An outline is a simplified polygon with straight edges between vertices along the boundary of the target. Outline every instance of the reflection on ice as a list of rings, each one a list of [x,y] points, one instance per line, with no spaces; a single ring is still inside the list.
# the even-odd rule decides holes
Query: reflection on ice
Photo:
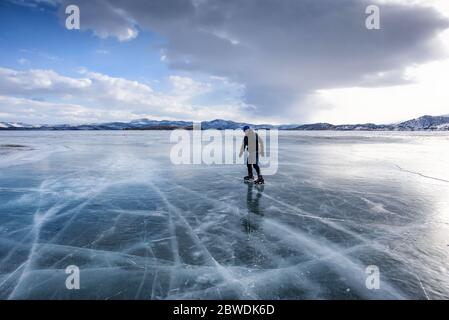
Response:
[[[444,134],[314,133],[283,133],[280,137],[280,164],[278,174],[267,178],[265,187],[243,183],[244,166],[172,166],[169,160],[169,132],[14,132],[1,134],[2,143],[30,146],[22,155],[0,154],[0,298],[5,299],[288,299],[408,299],[449,299],[449,251],[447,235],[449,230],[449,173],[447,167],[449,136]],[[81,272],[81,290],[67,290],[65,267],[77,265]],[[380,290],[370,290],[365,286],[368,265],[377,265],[381,273]]]

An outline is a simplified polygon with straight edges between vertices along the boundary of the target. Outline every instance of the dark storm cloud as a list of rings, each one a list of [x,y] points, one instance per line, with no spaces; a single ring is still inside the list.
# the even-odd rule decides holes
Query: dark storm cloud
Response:
[[[403,69],[413,64],[426,62],[442,57],[443,51],[435,35],[449,26],[448,21],[436,10],[428,7],[393,4],[381,4],[381,30],[366,30],[365,25],[365,8],[376,1],[348,0],[184,0],[147,1],[104,0],[100,1],[69,1],[80,5],[83,28],[93,29],[100,36],[115,36],[122,40],[131,39],[139,29],[155,32],[166,38],[167,42],[162,49],[168,65],[175,70],[185,70],[227,77],[246,86],[246,102],[255,105],[261,114],[275,117],[292,113],[306,116],[310,110],[304,108],[304,99],[318,89],[354,86],[382,86],[403,83]]]

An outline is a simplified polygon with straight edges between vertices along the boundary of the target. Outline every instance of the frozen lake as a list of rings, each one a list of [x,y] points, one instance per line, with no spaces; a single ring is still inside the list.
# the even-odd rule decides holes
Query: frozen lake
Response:
[[[265,177],[266,185],[262,188],[240,181],[246,173],[244,165],[171,165],[169,132],[95,132],[0,132],[0,299],[363,299],[449,299],[449,133],[293,132],[279,132],[279,169],[277,175]],[[80,271],[80,290],[67,290],[65,267],[76,264]],[[380,270],[380,288],[375,290],[366,288],[366,267],[375,265]]]

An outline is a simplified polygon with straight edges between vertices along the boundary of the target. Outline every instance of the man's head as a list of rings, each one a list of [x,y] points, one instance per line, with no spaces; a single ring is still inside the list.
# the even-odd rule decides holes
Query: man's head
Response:
[[[247,125],[246,125],[244,126],[243,127],[243,131],[245,132],[251,128]]]

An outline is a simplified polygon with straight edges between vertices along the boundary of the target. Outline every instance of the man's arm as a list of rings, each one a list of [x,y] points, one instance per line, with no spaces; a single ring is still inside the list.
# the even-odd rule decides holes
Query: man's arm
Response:
[[[263,139],[260,138],[260,136],[258,136],[259,146],[259,151],[261,156],[263,157],[265,155],[264,150],[264,144]]]
[[[247,137],[245,137],[242,142],[240,151],[239,156],[239,158],[242,157],[245,147],[245,138]]]

